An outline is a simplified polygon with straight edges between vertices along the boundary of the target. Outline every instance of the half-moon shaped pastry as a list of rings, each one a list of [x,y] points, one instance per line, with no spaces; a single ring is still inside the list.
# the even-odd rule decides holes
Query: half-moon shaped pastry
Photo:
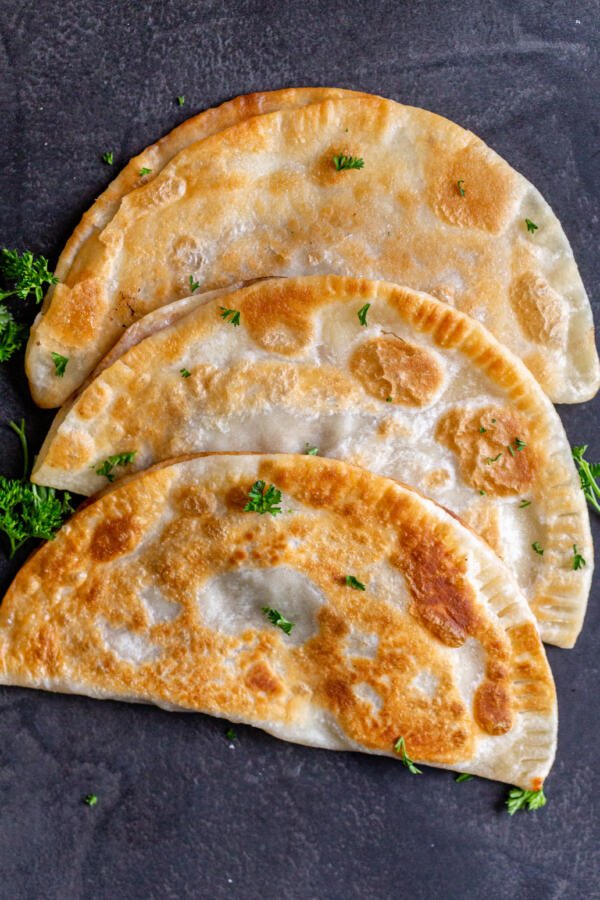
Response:
[[[171,709],[199,711],[258,726],[283,739],[323,748],[359,750],[393,756],[395,746],[417,761],[513,783],[525,789],[540,789],[555,753],[557,714],[553,681],[531,612],[511,575],[487,545],[437,505],[396,482],[334,460],[306,456],[212,455],[167,462],[120,484],[79,511],[19,572],[0,607],[0,683],[152,703]]]
[[[306,106],[255,116],[182,149],[151,181],[126,194],[112,220],[88,241],[63,282],[55,286],[30,335],[26,364],[34,400],[42,406],[58,406],[78,387],[127,326],[146,313],[189,294],[190,277],[203,291],[264,277],[334,273],[386,279],[428,291],[477,318],[522,358],[554,400],[572,402],[589,398],[597,391],[600,375],[590,306],[567,240],[554,213],[535,188],[473,134],[436,115],[373,96],[346,94]],[[69,358],[63,377],[57,377],[51,353]]]
[[[200,451],[300,452],[311,448],[405,482],[461,516],[494,547],[514,573],[539,622],[544,641],[572,647],[582,624],[594,565],[587,507],[565,434],[556,411],[528,370],[477,322],[430,296],[386,283],[331,276],[263,281],[234,293],[207,300],[193,296],[140,319],[111,352],[90,384],[58,414],[38,457],[32,477],[37,482],[89,495],[123,474],[179,454]],[[573,569],[576,551],[587,565]]]

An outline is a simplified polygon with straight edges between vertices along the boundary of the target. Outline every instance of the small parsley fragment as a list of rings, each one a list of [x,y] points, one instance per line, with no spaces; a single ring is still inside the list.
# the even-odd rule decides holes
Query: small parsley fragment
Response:
[[[401,756],[401,760],[404,766],[407,767],[410,772],[415,775],[422,774],[422,772],[413,762],[408,755],[406,751],[405,741],[403,737],[399,737],[394,745],[394,751]]]
[[[105,164],[109,165],[113,165],[114,161],[114,153],[111,151],[107,151],[102,154],[102,160]]]
[[[333,156],[332,160],[335,167],[336,171],[340,171],[354,169],[362,169],[364,166],[364,159],[357,157],[340,154]]]
[[[66,367],[68,363],[69,359],[56,352],[51,352],[51,356],[55,367],[55,375],[58,377],[63,377],[65,373]]]
[[[482,434],[487,432],[487,430],[485,427],[481,426],[479,428],[479,433],[483,433]]]
[[[540,541],[536,541],[531,544],[533,550],[539,555],[543,556],[544,554],[544,550],[539,542]]]
[[[502,450],[494,457],[487,457],[485,460],[485,464],[490,464],[496,462],[503,454]]]
[[[482,489],[479,489],[479,494],[482,495],[486,495],[486,491]]]
[[[307,441],[305,444],[305,454],[308,455],[314,456],[318,455],[319,451],[319,448],[315,446],[311,446]]]
[[[195,281],[192,275],[190,275],[189,278],[189,284],[191,293],[193,294],[200,286],[199,282]]]
[[[236,327],[240,325],[240,311],[230,309],[220,306],[219,309],[222,310],[221,314],[221,318],[228,322]]]
[[[262,607],[262,611],[273,625],[278,627],[287,634],[289,635],[295,624],[289,621],[276,610],[267,606]]]
[[[281,491],[277,489],[274,485],[267,486],[265,482],[261,480],[257,480],[252,486],[249,492],[249,501],[244,507],[244,511],[249,512],[256,512],[262,515],[267,513],[275,516],[283,511],[279,505],[281,502]]]
[[[139,172],[139,176],[142,177],[152,173],[152,168],[142,167]]]
[[[586,561],[580,553],[578,552],[576,543],[573,546],[573,551],[572,570],[578,570],[586,565]]]
[[[361,326],[367,326],[367,314],[369,309],[371,305],[370,303],[365,303],[357,313],[358,318]]]
[[[98,796],[94,794],[88,794],[83,799],[83,801],[87,806],[92,807],[96,806],[98,802]]]
[[[459,193],[461,197],[464,197],[466,192],[463,186],[464,185],[464,181],[465,180],[461,179],[457,181],[457,188]]]
[[[178,106],[183,106],[185,102],[185,95],[178,95],[176,99]]]
[[[29,538],[52,540],[67,514],[72,511],[69,494],[65,492],[61,499],[56,493],[55,489],[31,484],[26,480],[28,471],[28,451],[25,430],[25,421],[21,419],[20,425],[10,421],[9,425],[19,438],[23,454],[24,466],[22,479],[13,479],[0,476],[0,532],[4,533],[9,541],[11,558]]]
[[[512,788],[509,792],[506,802],[508,812],[511,816],[520,810],[526,810],[530,811],[538,809],[546,805],[547,800],[542,789],[534,791],[517,788]]]
[[[5,248],[0,251],[0,273],[3,279],[14,283],[14,287],[6,291],[0,291],[0,302],[13,295],[24,301],[33,291],[37,303],[41,303],[43,296],[43,285],[58,284],[58,280],[48,268],[48,260],[43,256],[36,257],[29,251],[24,251],[20,256],[17,250],[10,250]]]
[[[2,304],[0,304],[0,362],[8,361],[21,347],[27,337],[28,331],[27,327],[15,321],[9,310]]]
[[[527,507],[531,505],[531,501],[527,499],[523,498],[520,502],[518,508],[522,509]]]
[[[537,230],[539,226],[533,222],[533,221],[526,217],[525,221],[527,229],[528,232],[533,234]]]
[[[385,402],[390,403],[392,402],[392,398],[390,395],[388,398],[387,396]]]
[[[461,773],[455,778],[455,782],[460,783],[472,780],[474,777],[473,775],[466,773]]]
[[[191,372],[185,368],[180,368],[180,373],[183,378],[187,378],[191,376]]]
[[[237,735],[233,727],[229,727],[226,732],[225,734],[226,738],[230,741],[233,741],[237,739]]]
[[[95,470],[96,474],[106,477],[111,484],[115,480],[115,476],[113,473],[114,468],[118,466],[120,467],[125,466],[132,462],[136,455],[137,451],[130,451],[110,456],[97,468]]]
[[[353,575],[345,575],[345,581],[346,585],[354,589],[358,590],[365,591],[366,589],[365,585],[361,582]]]
[[[582,488],[585,497],[587,501],[596,511],[600,513],[600,504],[597,499],[600,498],[600,487],[596,479],[600,474],[600,463],[590,463],[583,458],[589,445],[582,445],[572,447],[572,455],[578,469]]]

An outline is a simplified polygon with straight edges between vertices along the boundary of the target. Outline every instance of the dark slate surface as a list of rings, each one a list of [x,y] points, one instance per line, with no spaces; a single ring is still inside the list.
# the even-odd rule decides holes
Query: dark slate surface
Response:
[[[598,692],[599,589],[595,586],[584,632],[575,651],[549,650],[560,698],[561,727],[558,759],[547,785],[548,807],[510,818],[503,809],[504,787],[480,780],[457,785],[450,774],[431,770],[417,779],[392,761],[297,748],[241,726],[234,748],[225,740],[223,723],[205,717],[0,688],[0,898],[391,898],[599,898],[599,828],[593,812],[600,732]],[[542,190],[564,223],[590,293],[596,302],[600,274],[598,204],[600,187],[598,126],[600,7],[598,0],[555,2],[341,2],[99,2],[95,0],[0,0],[0,244],[43,252],[53,260],[84,209],[107,183],[110,173],[99,159],[103,150],[113,149],[117,166],[193,112],[243,92],[291,85],[334,84],[376,92],[441,113],[476,131]],[[19,360],[0,369],[1,422],[25,414],[35,448],[51,420],[32,406]],[[595,457],[600,457],[596,402],[560,411],[573,443],[589,443]],[[16,438],[0,425],[1,472],[17,475],[20,467]],[[18,566],[0,556],[0,574],[5,588]],[[81,803],[90,790],[100,797],[95,809]],[[187,104],[179,110],[174,98],[183,92]]]

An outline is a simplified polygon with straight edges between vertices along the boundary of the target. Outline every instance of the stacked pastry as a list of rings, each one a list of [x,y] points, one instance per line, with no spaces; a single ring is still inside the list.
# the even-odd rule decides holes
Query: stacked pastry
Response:
[[[197,710],[253,724],[287,740],[336,749],[357,749],[469,772],[539,791],[554,758],[557,718],[554,686],[541,641],[571,648],[582,625],[594,563],[587,509],[564,430],[551,402],[588,400],[600,382],[590,307],[565,235],[548,205],[533,187],[475,136],[441,117],[373,96],[332,89],[300,89],[243,97],[195,117],[132,160],[85,216],[59,259],[57,278],[31,333],[26,362],[32,393],[39,406],[62,406],[36,461],[32,481],[94,496],[21,570],[0,609],[0,682]],[[68,360],[58,375],[52,353]]]

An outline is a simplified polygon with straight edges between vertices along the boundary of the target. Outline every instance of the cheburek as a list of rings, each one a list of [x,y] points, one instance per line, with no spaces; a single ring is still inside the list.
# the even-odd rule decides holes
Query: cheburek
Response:
[[[544,641],[572,647],[582,625],[594,564],[587,508],[564,431],[554,408],[528,370],[476,321],[428,295],[386,283],[332,276],[313,277],[264,281],[215,299],[189,298],[141,319],[111,352],[89,385],[58,414],[38,457],[32,476],[33,481],[89,495],[106,484],[104,462],[111,456],[136,452],[132,464],[111,468],[111,479],[178,454],[199,451],[301,452],[312,448],[408,483],[458,514],[489,542],[512,569],[538,621]],[[588,564],[574,571],[574,546]],[[368,304],[364,326],[357,313]],[[239,325],[230,320],[239,312]]]
[[[477,318],[521,356],[553,399],[568,402],[590,398],[597,389],[600,375],[590,306],[567,240],[556,218],[537,190],[473,134],[432,113],[368,95],[343,95],[299,108],[257,115],[184,148],[147,184],[127,193],[110,222],[88,241],[62,283],[56,286],[32,329],[25,363],[34,399],[43,407],[62,404],[134,319],[189,293],[190,276],[204,291],[262,277],[333,273],[383,278],[428,291]],[[338,171],[333,160],[341,155],[363,159],[364,167]],[[58,352],[69,359],[63,378],[55,374],[51,353]],[[526,218],[538,225],[534,234],[528,233]]]
[[[298,455],[211,455],[171,461],[124,481],[80,511],[23,566],[0,607],[0,683],[155,703],[169,709],[196,710],[255,725],[281,738],[318,747],[357,750],[394,756],[394,743],[402,735],[408,754],[418,761],[513,783],[525,789],[540,789],[554,757],[557,721],[555,689],[535,622],[512,576],[486,544],[434,503],[395,482],[338,461]],[[258,480],[283,492],[276,515],[245,511],[250,489]],[[263,610],[273,609],[293,625],[288,635],[274,624]],[[364,586],[364,591],[347,584],[349,574]]]

